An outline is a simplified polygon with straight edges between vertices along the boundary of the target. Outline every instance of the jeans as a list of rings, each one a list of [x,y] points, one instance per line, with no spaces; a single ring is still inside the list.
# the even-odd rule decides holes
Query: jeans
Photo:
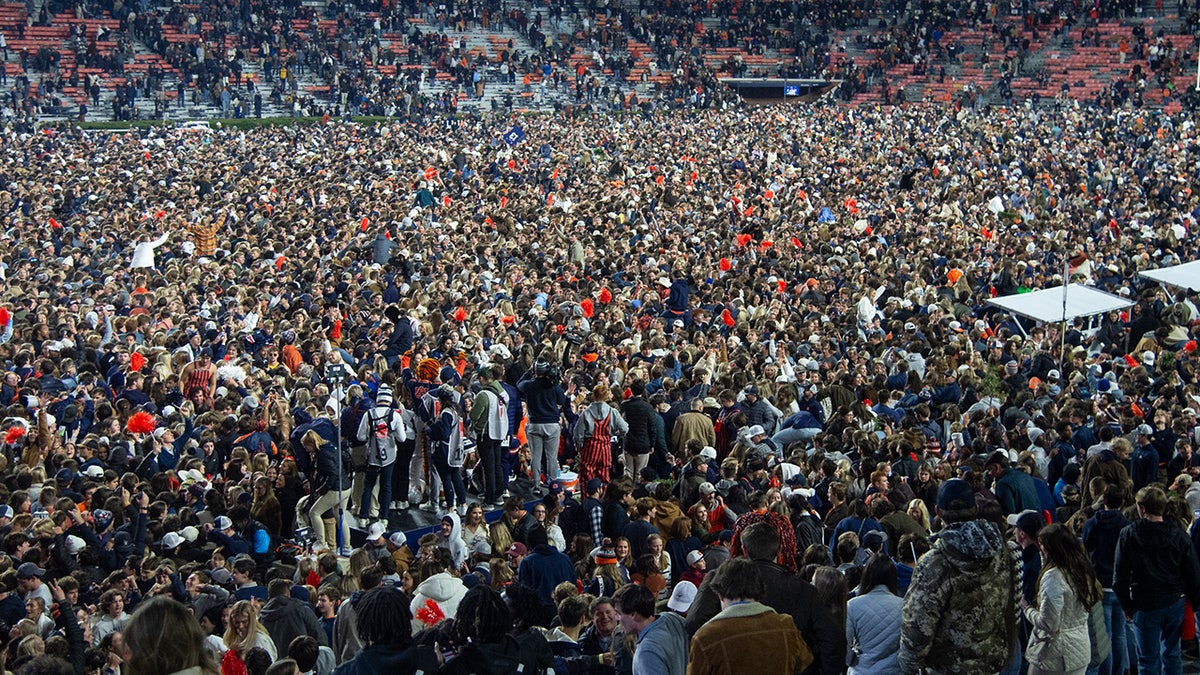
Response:
[[[532,478],[535,484],[542,483],[543,463],[545,467],[544,474],[547,482],[558,478],[559,472],[558,453],[561,430],[560,423],[529,423],[526,428],[526,433],[531,452]]]
[[[397,445],[397,458],[393,470],[392,493],[394,501],[408,501],[410,489],[410,475],[411,464],[416,446],[416,439],[410,439]]]
[[[772,436],[772,439],[781,449],[786,450],[788,445],[798,442],[810,441],[823,430],[819,428],[799,428],[794,427],[783,429]]]
[[[1125,616],[1114,591],[1105,589],[1102,600],[1106,627],[1110,637],[1112,652],[1098,667],[1088,669],[1088,675],[1121,675],[1128,667],[1127,657],[1126,624]]]
[[[486,438],[479,438],[477,448],[484,473],[483,481],[485,501],[494,502],[499,498],[503,491],[503,483],[501,475],[501,454],[500,441]]]
[[[431,461],[442,483],[442,489],[445,496],[448,511],[453,510],[456,505],[465,505],[467,501],[467,491],[463,480],[461,467],[450,467],[447,458],[443,452],[435,451],[431,453]]]
[[[1132,618],[1138,645],[1138,675],[1182,675],[1181,646],[1180,636],[1184,611],[1184,599],[1180,599],[1168,606],[1154,610],[1136,612]]]
[[[368,517],[371,509],[372,496],[377,480],[379,484],[379,500],[378,517],[386,522],[389,517],[392,491],[394,462],[383,467],[368,466],[365,472],[364,484],[359,507],[359,517],[364,519]]]

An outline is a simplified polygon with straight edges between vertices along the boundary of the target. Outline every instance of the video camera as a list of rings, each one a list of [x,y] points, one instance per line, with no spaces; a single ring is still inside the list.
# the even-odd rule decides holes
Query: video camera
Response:
[[[561,373],[558,367],[548,361],[542,360],[537,360],[533,366],[533,373],[535,377],[548,379],[556,381],[561,379]]]

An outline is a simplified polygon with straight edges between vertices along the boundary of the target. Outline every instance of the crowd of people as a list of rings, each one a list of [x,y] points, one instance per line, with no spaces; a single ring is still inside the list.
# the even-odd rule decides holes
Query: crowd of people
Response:
[[[9,89],[0,110],[7,119],[33,122],[43,115],[132,120],[149,114],[143,101],[152,100],[155,119],[177,107],[228,118],[262,117],[265,110],[296,116],[361,115],[411,118],[459,112],[460,97],[479,100],[490,85],[523,83],[490,100],[492,111],[577,105],[597,110],[627,110],[645,106],[691,108],[721,107],[735,98],[717,77],[821,78],[837,84],[835,95],[847,101],[878,91],[885,105],[907,101],[899,78],[924,74],[928,83],[952,77],[965,49],[972,49],[969,60],[983,66],[983,78],[968,79],[956,99],[979,108],[988,96],[1012,106],[1015,79],[1031,77],[1043,88],[1054,82],[1066,98],[1080,85],[1036,52],[1050,34],[1064,36],[1057,48],[1068,54],[1076,46],[1105,46],[1130,67],[1087,103],[1102,107],[1143,106],[1146,93],[1159,91],[1193,109],[1199,99],[1195,87],[1174,91],[1195,50],[1172,41],[1169,24],[1151,31],[1139,22],[1128,36],[1115,35],[1100,21],[1126,21],[1141,16],[1132,2],[1108,3],[1102,7],[1076,3],[956,2],[795,2],[621,3],[593,0],[585,2],[513,4],[491,0],[443,3],[255,1],[157,7],[145,2],[41,2],[29,24],[50,27],[58,16],[115,20],[115,28],[72,23],[67,39],[10,52],[21,68],[9,82],[7,69],[0,69],[0,84]],[[1184,0],[1174,6],[1184,35],[1200,22],[1200,14]],[[483,50],[471,44],[471,35],[508,38]],[[956,35],[962,30],[984,35],[977,47],[970,47]],[[24,39],[26,25],[0,27],[15,39]],[[140,50],[160,58],[134,68]],[[988,80],[992,66],[1000,77]],[[1041,94],[1028,96],[1038,106]]]
[[[1196,258],[1196,127],[1185,115],[1011,109],[970,116],[920,106],[886,111],[777,107],[607,118],[565,115],[215,130],[157,129],[111,135],[62,126],[33,134],[7,129],[0,152],[0,357],[3,361],[0,470],[0,653],[13,673],[334,672],[730,673],[747,652],[766,670],[819,673],[1014,672],[1179,672],[1183,644],[1193,645],[1200,584],[1190,524],[1200,505],[1195,294],[1140,279],[1138,272]],[[1043,324],[1001,312],[987,300],[1069,282],[1088,284],[1134,303],[1093,323]],[[423,509],[439,530],[411,541],[399,525]]]

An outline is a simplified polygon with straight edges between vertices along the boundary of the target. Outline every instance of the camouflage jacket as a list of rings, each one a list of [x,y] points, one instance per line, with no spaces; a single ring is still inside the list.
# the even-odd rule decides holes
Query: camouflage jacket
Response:
[[[1016,636],[1020,583],[1019,559],[1014,555],[997,526],[983,519],[949,525],[937,535],[930,552],[917,563],[904,604],[899,663],[903,674],[932,673],[997,673],[1009,661]]]

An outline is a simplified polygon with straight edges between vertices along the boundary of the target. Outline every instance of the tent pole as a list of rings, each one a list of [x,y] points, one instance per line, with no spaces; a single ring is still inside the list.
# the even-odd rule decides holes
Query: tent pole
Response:
[[[1060,356],[1059,363],[1060,369],[1065,370],[1065,366],[1067,362],[1066,345],[1065,337],[1067,330],[1067,324],[1068,288],[1071,282],[1070,277],[1070,258],[1064,261],[1062,309],[1062,323],[1060,331]]]

